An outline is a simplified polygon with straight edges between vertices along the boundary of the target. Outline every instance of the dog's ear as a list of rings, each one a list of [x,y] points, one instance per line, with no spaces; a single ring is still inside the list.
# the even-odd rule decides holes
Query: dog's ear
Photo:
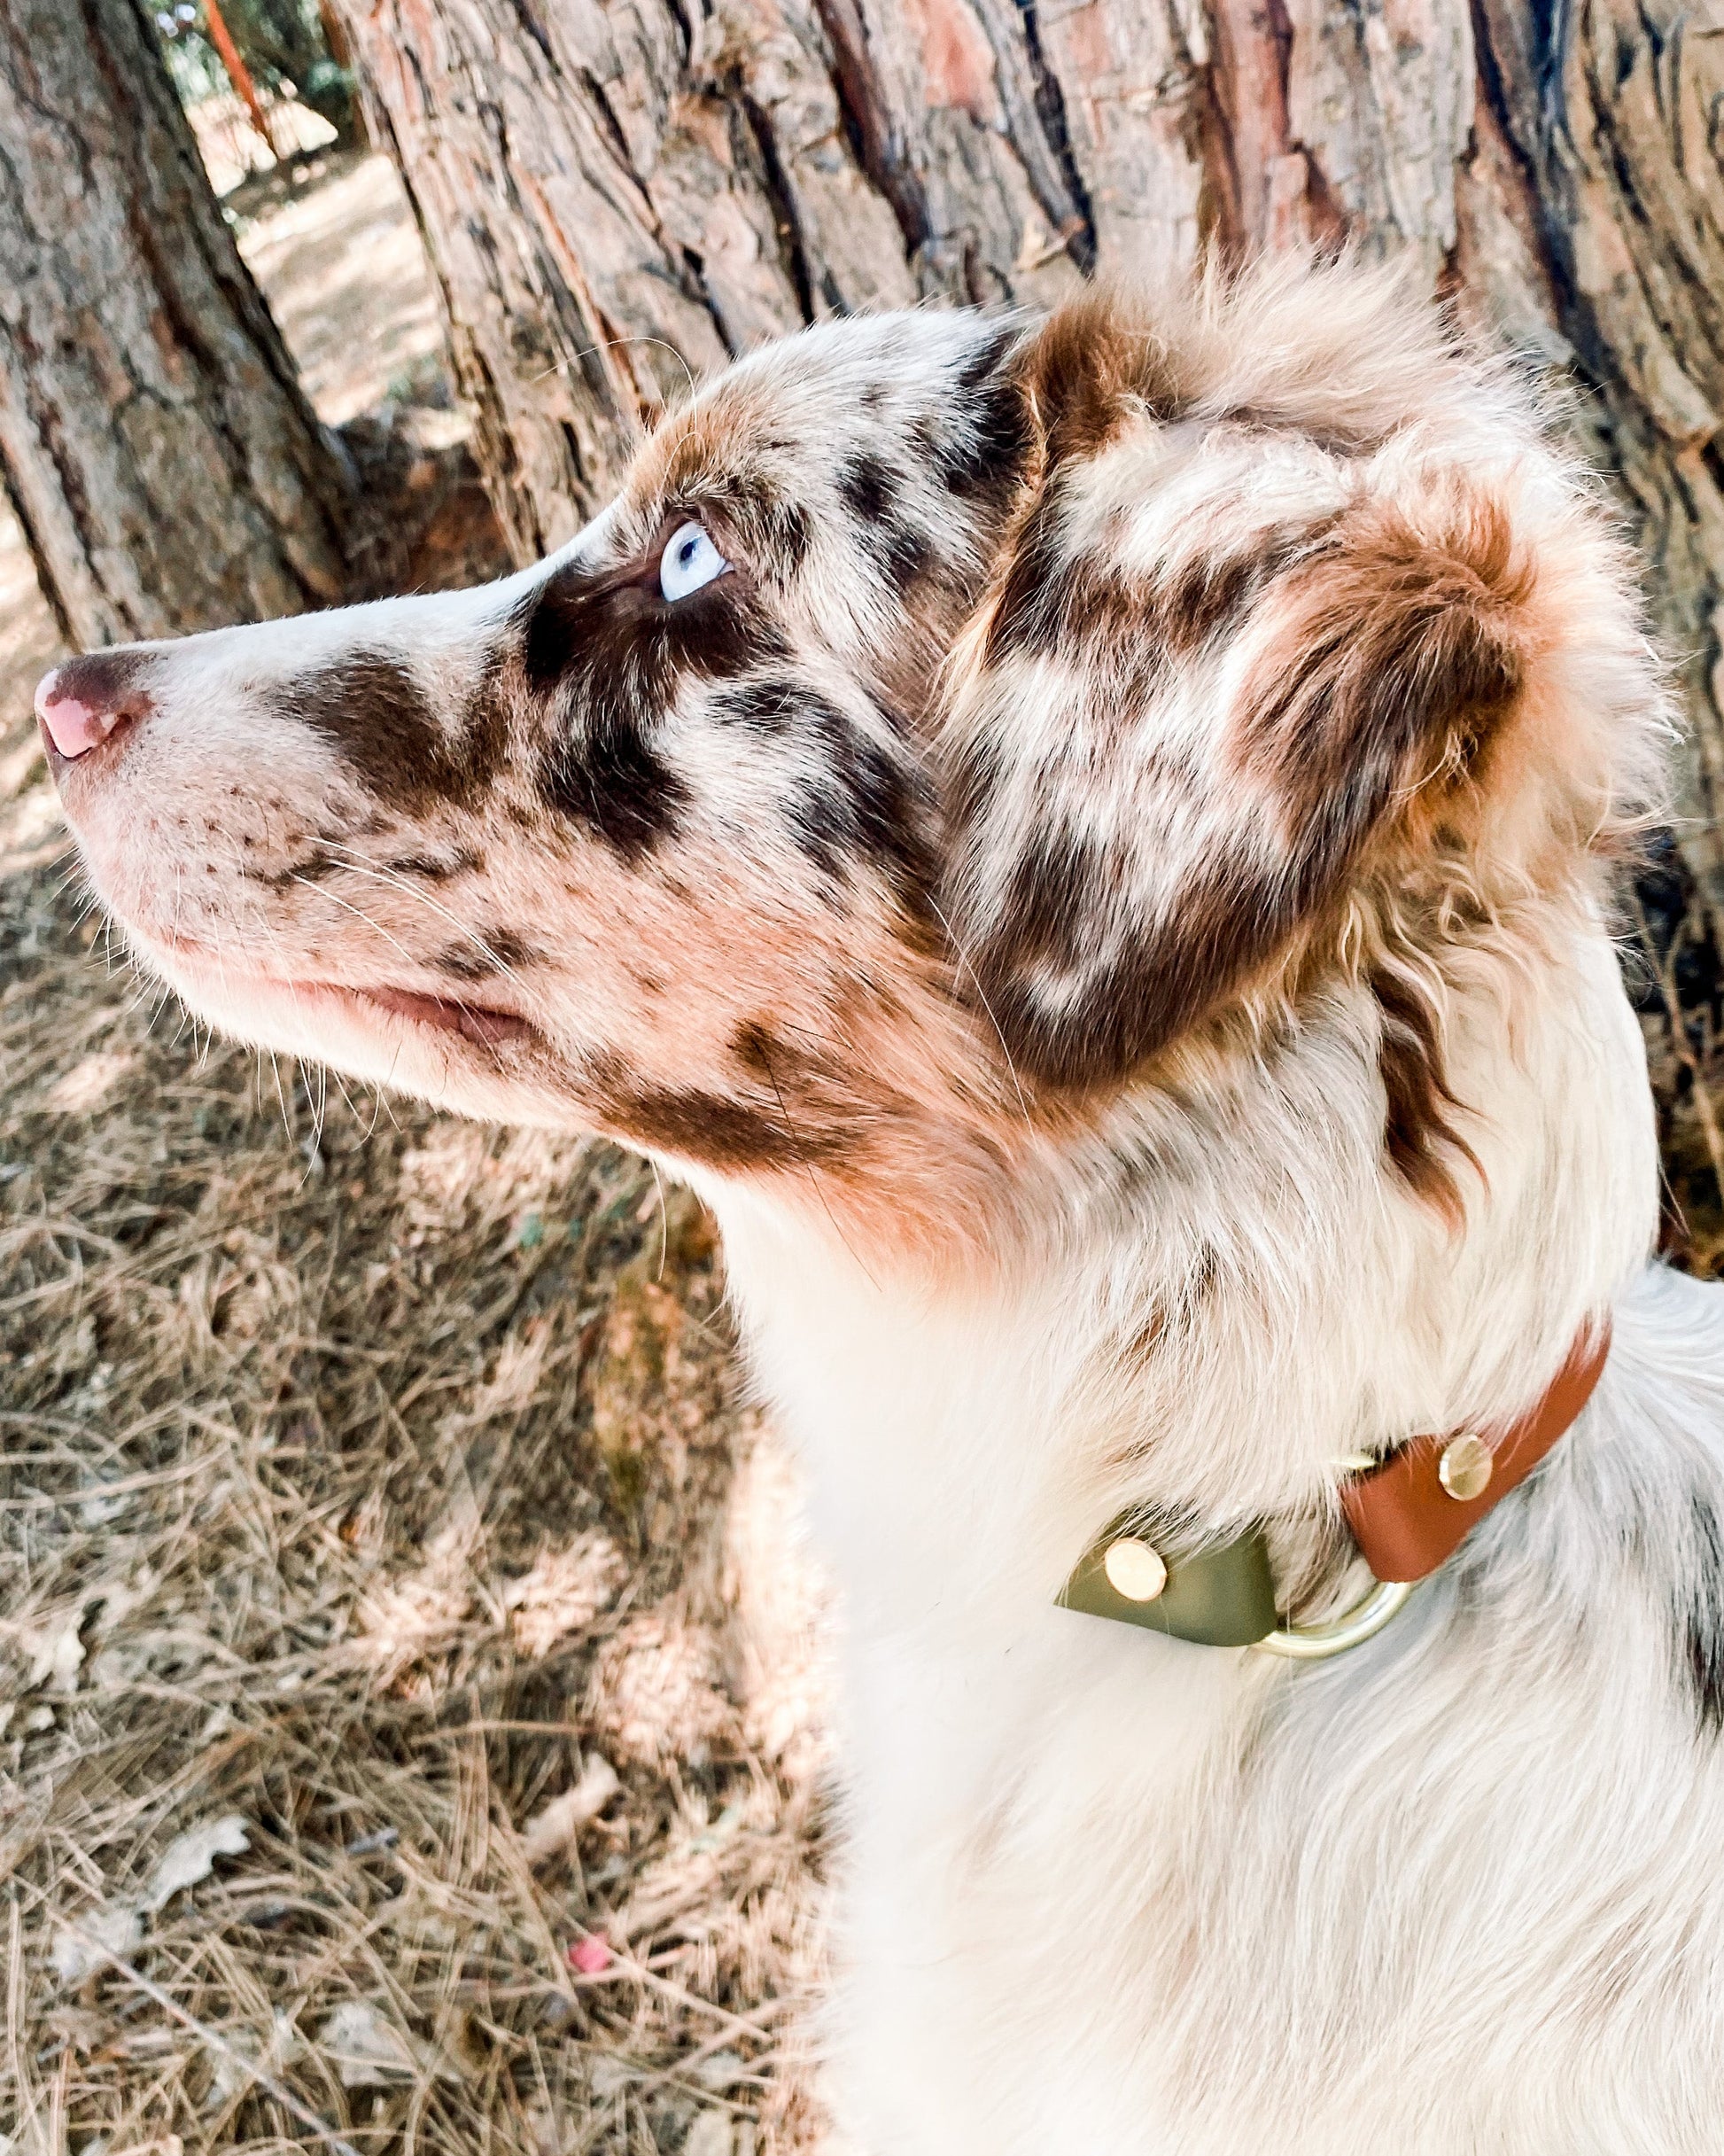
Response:
[[[1281,415],[1217,411],[1180,375],[1177,359],[1103,298],[1055,317],[1015,359],[1041,455],[989,594],[958,656],[952,709],[954,829],[947,912],[963,961],[1021,1076],[1059,1089],[1112,1086],[1270,975],[1396,839],[1444,844],[1443,820],[1471,789],[1519,697],[1527,664],[1532,572],[1504,504],[1482,486],[1417,456],[1341,449]]]

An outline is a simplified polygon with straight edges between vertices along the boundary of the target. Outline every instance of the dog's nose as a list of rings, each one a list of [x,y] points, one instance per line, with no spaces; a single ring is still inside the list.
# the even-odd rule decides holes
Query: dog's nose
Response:
[[[50,672],[36,688],[34,707],[47,739],[59,756],[69,760],[81,758],[110,738],[122,725],[143,717],[151,709],[151,699],[141,685],[136,656],[124,651],[89,653]]]

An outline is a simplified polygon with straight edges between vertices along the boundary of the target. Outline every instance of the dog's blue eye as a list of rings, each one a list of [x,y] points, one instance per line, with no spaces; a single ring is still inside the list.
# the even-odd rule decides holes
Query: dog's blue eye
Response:
[[[661,558],[659,578],[662,595],[667,602],[675,602],[696,591],[723,574],[730,566],[702,525],[692,521],[683,525],[671,536]]]

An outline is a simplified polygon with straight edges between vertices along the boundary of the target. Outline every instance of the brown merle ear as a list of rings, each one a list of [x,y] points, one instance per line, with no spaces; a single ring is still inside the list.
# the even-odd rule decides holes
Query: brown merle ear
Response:
[[[1176,356],[1145,324],[1140,312],[1114,289],[1103,284],[1091,286],[1061,307],[1013,356],[1011,376],[1029,410],[1042,448],[1041,466],[1044,478],[1104,449],[1134,417],[1169,418],[1182,409],[1189,393]]]
[[[1522,689],[1532,579],[1502,505],[1458,479],[1402,476],[1391,496],[1332,463],[1308,504],[1256,516],[1237,461],[1217,460],[1208,494],[1202,426],[1179,427],[1182,510],[1171,523],[1156,509],[1153,435],[1179,402],[1153,346],[1107,346],[1087,377],[1083,350],[1057,322],[1039,359],[1045,465],[972,636],[957,718],[956,842],[947,911],[971,977],[1021,1078],[1062,1091],[1111,1087],[1264,980],[1324,922],[1368,866],[1437,842],[1437,828],[1463,809]],[[1402,1073],[1440,1119],[1441,1070],[1425,1038]],[[1423,1020],[1384,1007],[1385,1035]],[[1138,498],[1118,482],[1147,474]]]

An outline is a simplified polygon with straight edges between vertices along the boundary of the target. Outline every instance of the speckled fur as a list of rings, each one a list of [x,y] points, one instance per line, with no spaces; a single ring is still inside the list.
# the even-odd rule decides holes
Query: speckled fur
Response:
[[[1610,881],[1658,793],[1666,711],[1619,542],[1521,388],[1372,276],[1283,267],[1171,295],[1098,294],[1045,323],[936,313],[832,323],[749,358],[664,425],[617,502],[553,560],[498,586],[74,661],[77,693],[128,699],[126,728],[58,775],[93,879],[150,963],[215,1024],[481,1115],[601,1128],[658,1153],[715,1206],[757,1379],[799,1451],[841,1596],[848,1836],[830,2056],[844,2136],[872,2153],[1702,2156],[1723,2119],[1724,1296],[1650,1267],[1658,1170],[1641,1046],[1610,940]],[[1617,1341],[1601,1389],[1568,1439],[1374,1643],[1321,1669],[1169,1642],[1053,1607],[1054,1590],[1097,1529],[1126,1504],[1221,1530],[1268,1519],[1288,1596],[1309,1615],[1355,1590],[1337,1517],[1338,1458],[1426,1430],[1503,1424],[1542,1389],[1584,1319],[1608,1310]],[[652,581],[666,533],[703,517],[734,571],[671,611]]]

